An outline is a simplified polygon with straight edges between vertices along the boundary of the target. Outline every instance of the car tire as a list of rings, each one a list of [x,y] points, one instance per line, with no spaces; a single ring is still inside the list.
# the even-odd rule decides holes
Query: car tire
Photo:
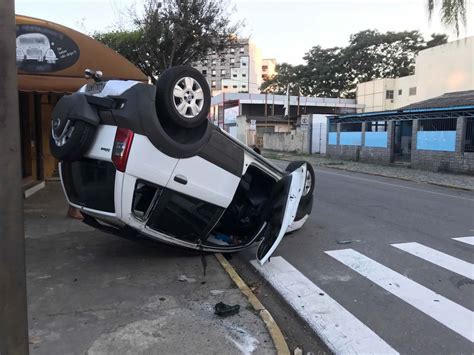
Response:
[[[313,197],[315,182],[315,177],[314,170],[311,164],[303,161],[294,161],[289,163],[286,169],[287,172],[291,172],[299,168],[302,164],[306,164],[307,168],[307,175],[305,185],[305,191],[304,191],[300,201],[295,219],[296,222],[303,218],[311,212],[313,204]],[[306,184],[309,180],[310,184],[309,188],[306,191]]]
[[[164,124],[172,123],[182,128],[194,128],[203,124],[207,118],[209,111],[211,99],[211,93],[207,81],[198,70],[187,66],[172,67],[164,71],[159,78],[156,85],[156,109],[159,120]]]
[[[96,128],[95,126],[89,123],[80,120],[70,121],[66,131],[70,130],[70,133],[66,132],[63,138],[59,132],[56,132],[53,127],[50,136],[50,150],[53,156],[59,160],[68,161],[72,161],[79,160],[87,151],[90,147],[95,136]]]

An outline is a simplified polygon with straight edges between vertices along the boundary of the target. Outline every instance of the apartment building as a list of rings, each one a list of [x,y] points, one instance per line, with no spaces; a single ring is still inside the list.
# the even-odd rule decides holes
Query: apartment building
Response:
[[[430,99],[451,92],[474,90],[474,37],[469,37],[424,50],[418,53],[415,64],[415,74],[406,77],[378,79],[358,84],[357,89],[357,103],[365,105],[365,112],[392,110],[400,108],[420,101]]]
[[[247,39],[240,39],[238,44],[228,48],[224,51],[219,53],[214,52],[210,52],[207,57],[200,61],[193,63],[193,67],[200,71],[206,78],[210,87],[213,96],[223,93],[258,93],[262,80],[262,61],[260,49],[252,42]]]
[[[264,81],[270,79],[274,76],[276,75],[276,67],[277,63],[276,59],[272,58],[265,58],[267,59],[262,59],[262,81]]]

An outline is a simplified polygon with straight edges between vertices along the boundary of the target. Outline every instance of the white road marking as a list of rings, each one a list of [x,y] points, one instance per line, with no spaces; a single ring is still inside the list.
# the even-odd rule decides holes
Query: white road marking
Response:
[[[322,173],[330,175],[339,176],[358,180],[365,181],[372,183],[376,183],[386,185],[402,188],[416,191],[439,195],[455,198],[470,201],[474,201],[474,199],[467,198],[459,196],[452,195],[444,193],[426,190],[412,187],[395,184],[376,180],[374,179],[363,178],[349,175],[334,173],[319,169],[317,169],[318,173]],[[380,176],[383,178],[392,178],[390,177],[386,177]],[[347,172],[352,172],[351,170]],[[356,171],[352,173],[357,173]]]
[[[282,257],[272,257],[269,263],[262,267],[254,260],[252,264],[289,304],[312,328],[334,353],[339,354],[399,354],[395,350],[369,328],[345,309],[295,268]]]
[[[459,259],[439,251],[415,242],[407,243],[390,244],[397,248],[434,264],[468,278],[474,279],[474,264]]]
[[[472,342],[474,341],[474,313],[468,309],[455,303],[448,299],[417,283],[381,264],[352,249],[345,249],[341,250],[326,251],[326,253],[391,293],[439,322]]]
[[[452,238],[455,240],[472,245],[474,245],[474,236],[470,236],[468,237],[462,237]]]

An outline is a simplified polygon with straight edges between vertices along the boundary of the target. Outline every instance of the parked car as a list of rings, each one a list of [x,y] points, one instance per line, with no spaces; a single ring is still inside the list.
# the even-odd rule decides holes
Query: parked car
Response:
[[[54,51],[51,49],[49,40],[47,36],[39,33],[29,33],[18,36],[16,39],[16,57],[17,61],[30,60],[35,60],[39,62],[47,61],[47,63],[54,64],[58,59]]]
[[[315,179],[311,165],[304,162],[293,162],[283,171],[256,152],[212,124],[207,118],[211,99],[209,87],[204,77],[193,68],[182,66],[169,68],[160,77],[156,86],[134,81],[107,80],[87,84],[76,93],[63,97],[52,112],[51,153],[60,160],[59,168],[62,185],[69,204],[80,209],[84,217],[84,222],[99,229],[131,238],[147,237],[176,246],[212,252],[233,252],[246,248],[260,240],[256,256],[262,265],[267,261],[286,233],[302,227],[311,212]]]

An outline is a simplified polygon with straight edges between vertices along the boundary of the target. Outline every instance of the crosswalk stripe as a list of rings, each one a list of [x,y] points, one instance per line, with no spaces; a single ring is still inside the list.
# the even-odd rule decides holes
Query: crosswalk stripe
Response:
[[[334,353],[339,354],[399,354],[395,350],[369,328],[334,300],[324,291],[307,278],[282,257],[272,257],[270,262],[262,267],[254,260],[252,264],[289,304],[312,328]]]
[[[415,242],[403,243],[391,244],[392,246],[439,266],[463,276],[474,280],[474,264],[464,261],[439,251]]]
[[[425,287],[392,270],[356,251],[352,249],[345,249],[341,250],[326,251],[326,253],[391,293],[439,322],[472,342],[474,341],[474,313],[462,306],[457,304]]]
[[[467,237],[462,237],[452,238],[455,240],[472,245],[474,245],[474,236],[469,236]]]

